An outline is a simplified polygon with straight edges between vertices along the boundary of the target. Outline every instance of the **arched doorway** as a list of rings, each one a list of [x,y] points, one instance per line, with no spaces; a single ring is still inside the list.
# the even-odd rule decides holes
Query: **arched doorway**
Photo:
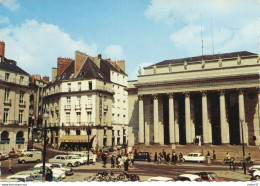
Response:
[[[8,139],[9,141],[9,133],[7,131],[3,131],[1,134],[1,142],[3,140],[7,140]]]

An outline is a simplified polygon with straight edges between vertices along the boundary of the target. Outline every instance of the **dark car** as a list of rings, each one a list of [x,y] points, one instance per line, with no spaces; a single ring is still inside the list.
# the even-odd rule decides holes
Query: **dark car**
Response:
[[[194,174],[199,176],[201,177],[203,181],[226,181],[228,180],[224,180],[220,178],[215,174],[217,173],[211,172],[200,172],[198,173],[194,173]]]
[[[139,152],[135,154],[134,155],[134,160],[136,161],[140,160],[138,161],[149,161],[150,163],[151,159],[151,154],[148,152]]]

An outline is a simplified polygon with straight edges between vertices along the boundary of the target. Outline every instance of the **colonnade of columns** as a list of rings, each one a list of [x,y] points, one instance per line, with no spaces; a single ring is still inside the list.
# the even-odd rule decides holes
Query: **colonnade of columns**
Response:
[[[168,93],[169,109],[169,143],[172,144],[179,143],[179,126],[177,121],[179,116],[177,115],[178,109],[178,105],[175,100],[174,93]],[[204,144],[212,144],[212,128],[211,124],[209,120],[207,91],[202,91],[201,94],[202,116],[202,126],[203,140]],[[221,144],[230,144],[230,138],[229,125],[227,119],[226,111],[225,90],[220,90],[219,93],[220,120],[221,136]],[[184,92],[185,96],[185,120],[186,144],[191,144],[195,135],[195,125],[191,118],[191,105],[190,92]],[[144,132],[149,129],[149,125],[145,127],[144,112],[144,100],[143,102],[144,95],[139,95],[139,132],[138,141],[140,144],[144,143],[149,145],[150,137],[150,131]],[[154,134],[153,139],[153,143],[158,144],[164,144],[163,136],[161,137],[162,128],[160,127],[159,116],[158,93],[153,96],[153,128]],[[248,127],[245,118],[244,89],[238,89],[239,120],[242,120],[244,135],[244,143],[248,145]],[[240,143],[242,143],[242,134],[241,123],[239,124],[240,130]],[[260,109],[259,102],[260,104],[260,93],[258,90],[258,113]]]

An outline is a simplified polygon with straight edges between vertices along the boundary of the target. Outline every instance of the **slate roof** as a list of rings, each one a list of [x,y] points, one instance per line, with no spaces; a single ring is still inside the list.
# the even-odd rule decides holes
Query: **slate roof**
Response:
[[[121,70],[119,71],[109,62],[105,60],[101,59],[100,62],[100,68],[88,57],[81,67],[79,71],[76,75],[76,77],[73,76],[75,76],[74,72],[75,73],[74,68],[75,60],[64,70],[65,71],[53,80],[49,85],[59,82],[63,80],[90,79],[99,79],[105,82],[111,82],[110,79],[110,70],[116,71],[125,75],[127,74]]]
[[[232,58],[240,56],[240,57],[253,55],[257,55],[257,54],[246,51],[241,51],[239,52],[225,53],[221,54],[207,55],[191,57],[175,59],[167,60],[165,60],[161,62],[155,64],[156,66],[165,65],[173,64],[180,65],[184,63],[185,60],[187,62],[187,64],[192,63],[197,61],[208,60],[218,60],[220,58]],[[151,66],[146,67],[144,68],[149,68],[153,66],[152,64]]]
[[[28,73],[22,69],[18,66],[17,67],[17,63],[16,61],[5,58],[4,62],[0,62],[0,69],[2,69],[10,71],[15,72],[26,75],[29,75],[29,73]]]

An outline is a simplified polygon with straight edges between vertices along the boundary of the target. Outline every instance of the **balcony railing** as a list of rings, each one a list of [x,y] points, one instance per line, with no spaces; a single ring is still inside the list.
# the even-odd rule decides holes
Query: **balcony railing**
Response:
[[[10,78],[10,77],[7,79],[5,79],[5,76],[0,75],[0,80],[3,81],[11,83],[14,83],[20,85],[27,85],[28,87],[29,83],[29,82],[24,80],[22,81],[18,78]]]
[[[108,105],[107,104],[103,104],[105,105],[103,106],[104,110],[108,110]]]
[[[92,104],[88,103],[89,104],[85,104],[85,109],[92,109]]]
[[[75,104],[75,110],[81,110],[81,104],[77,104],[76,106]]]
[[[22,107],[26,107],[26,101],[21,101],[23,102],[19,102],[19,106]]]
[[[27,125],[27,121],[23,121],[22,123],[19,123],[18,120],[11,120],[3,121],[3,119],[0,123],[0,124],[5,125],[9,125],[22,126]]]
[[[64,108],[64,110],[71,110],[71,105],[65,105]]]
[[[5,99],[4,101],[4,105],[8,105],[11,106],[11,99]]]
[[[62,125],[62,127],[68,127],[83,126],[93,126],[94,124],[94,122],[63,122]]]

